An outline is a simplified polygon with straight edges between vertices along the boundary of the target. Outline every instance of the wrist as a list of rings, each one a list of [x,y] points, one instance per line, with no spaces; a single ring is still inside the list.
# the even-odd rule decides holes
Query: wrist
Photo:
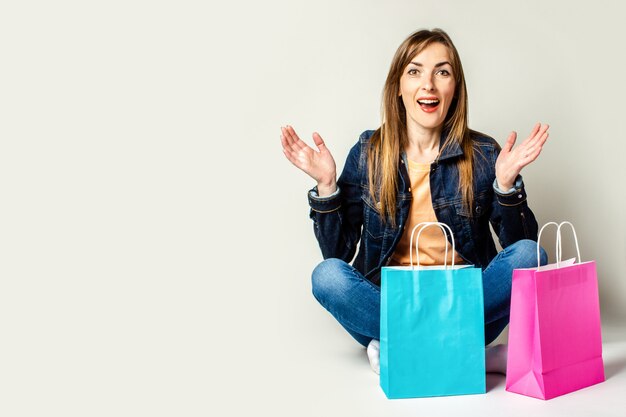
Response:
[[[505,191],[509,190],[514,187],[514,182],[504,182],[497,179],[497,185],[500,190]]]
[[[523,181],[522,176],[518,174],[513,184],[510,188],[506,189],[500,188],[502,187],[496,178],[494,179],[493,184],[494,191],[501,196],[514,194],[515,193],[520,193],[523,188]]]
[[[328,196],[332,194],[337,190],[337,185],[335,180],[328,182],[318,182],[317,187],[318,195],[319,197],[323,197]]]

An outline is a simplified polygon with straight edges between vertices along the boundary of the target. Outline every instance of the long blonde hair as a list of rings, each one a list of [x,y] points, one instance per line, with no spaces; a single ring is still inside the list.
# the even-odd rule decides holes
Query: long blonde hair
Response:
[[[381,127],[372,135],[368,152],[369,193],[372,199],[380,202],[380,213],[383,220],[390,220],[395,227],[396,201],[398,190],[397,173],[401,152],[408,144],[406,112],[402,99],[398,94],[400,87],[400,79],[405,68],[415,56],[431,44],[440,43],[447,47],[450,54],[452,70],[456,85],[453,99],[445,119],[443,128],[448,132],[447,138],[440,148],[439,156],[446,147],[455,142],[460,145],[464,153],[457,163],[459,171],[459,186],[462,196],[463,205],[471,211],[473,203],[473,148],[468,125],[468,106],[466,85],[460,57],[449,36],[441,28],[431,30],[420,30],[410,35],[399,47],[394,55],[384,87],[381,107],[382,119]]]

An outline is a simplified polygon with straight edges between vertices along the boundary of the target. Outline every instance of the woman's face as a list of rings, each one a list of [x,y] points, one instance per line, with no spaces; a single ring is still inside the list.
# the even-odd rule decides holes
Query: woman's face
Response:
[[[406,111],[407,125],[409,129],[416,128],[423,130],[439,129],[443,124],[455,93],[455,82],[452,70],[450,55],[447,47],[440,43],[432,43],[413,58],[404,70],[400,80],[400,92]]]

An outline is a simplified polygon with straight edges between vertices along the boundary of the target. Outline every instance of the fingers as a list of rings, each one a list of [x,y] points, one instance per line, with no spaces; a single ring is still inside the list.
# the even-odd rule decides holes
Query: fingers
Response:
[[[517,135],[515,131],[513,131],[508,137],[506,142],[502,150],[505,153],[510,152],[514,145],[515,144]]]
[[[298,163],[298,153],[291,150],[292,149],[283,145],[283,152],[286,157],[291,163],[297,167],[299,167],[297,161]],[[282,136],[281,138],[281,142],[283,140]]]
[[[547,134],[548,130],[550,126],[547,124],[543,125],[541,127],[534,136],[535,141],[541,140],[542,137]]]
[[[534,144],[530,147],[526,147],[519,152],[524,152],[520,156],[518,160],[520,170],[536,160],[540,154],[542,150],[543,146],[547,140],[549,136],[548,132],[544,131]]]
[[[534,126],[529,137],[534,137],[541,128],[541,123],[539,122],[537,122]]]
[[[305,148],[310,148],[299,138],[292,126],[287,126],[285,129],[287,134],[288,134],[292,141],[294,147],[299,148],[297,149],[301,150]]]
[[[326,149],[325,144],[323,140],[320,135],[316,132],[314,132],[313,135],[313,140],[315,144],[320,152]]]
[[[285,156],[292,164],[297,166],[295,162],[296,161],[294,155],[293,157],[292,153],[284,149],[283,148],[283,152]]]
[[[295,152],[299,151],[301,147],[298,144],[296,138],[287,128],[288,127],[281,127],[281,142],[282,144],[283,142],[287,149],[293,152]]]
[[[538,146],[540,149],[543,145],[547,140],[549,136],[549,134],[546,129],[538,138],[536,142],[533,146]]]
[[[544,134],[548,131],[550,125],[546,124],[542,125],[541,123],[537,123],[533,128],[529,136],[521,145],[525,145],[532,146],[536,142],[541,139]]]
[[[284,154],[291,163],[297,167],[300,168],[302,164],[302,154],[304,149],[302,145],[298,143],[299,139],[295,133],[294,128],[289,129],[290,126],[286,127],[281,127],[281,136],[280,136]],[[308,148],[305,144],[303,145]]]
[[[526,152],[524,156],[526,160],[526,165],[531,162],[532,162],[538,157],[542,150],[543,146],[547,140],[549,136],[548,132],[544,132],[536,144],[526,150]]]
[[[303,165],[308,155],[313,152],[313,149],[301,141],[291,126],[281,127],[281,142],[285,151],[289,154],[288,158],[293,164],[302,169]]]
[[[302,148],[302,144],[298,143],[299,139],[293,128],[289,129],[289,125],[288,127],[281,127],[281,143],[284,137],[284,143],[290,150],[294,151],[298,151]]]
[[[524,159],[528,159],[530,155],[538,156],[537,149],[539,149],[539,153],[541,148],[549,136],[548,132],[549,126],[548,124],[542,125],[538,123],[533,129],[533,131],[529,137],[518,147],[518,151],[522,154]]]
[[[293,163],[296,155],[295,154],[297,153],[292,146],[290,139],[289,139],[285,136],[287,135],[281,134],[280,138],[281,140],[281,144],[283,148],[283,152],[288,159]],[[281,126],[281,130],[283,129]]]
[[[290,149],[291,149],[291,146],[285,135],[281,133],[280,138],[282,147],[283,147],[283,150]],[[281,128],[281,132],[282,132],[282,126]]]

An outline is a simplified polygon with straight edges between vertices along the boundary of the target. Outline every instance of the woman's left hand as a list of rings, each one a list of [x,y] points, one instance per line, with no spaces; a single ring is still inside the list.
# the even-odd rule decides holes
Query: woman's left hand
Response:
[[[537,123],[534,127],[530,135],[513,150],[517,135],[515,131],[510,134],[497,159],[495,167],[498,186],[502,190],[507,191],[514,186],[515,180],[523,168],[535,160],[539,155],[549,135],[548,133],[549,125],[545,124]]]

